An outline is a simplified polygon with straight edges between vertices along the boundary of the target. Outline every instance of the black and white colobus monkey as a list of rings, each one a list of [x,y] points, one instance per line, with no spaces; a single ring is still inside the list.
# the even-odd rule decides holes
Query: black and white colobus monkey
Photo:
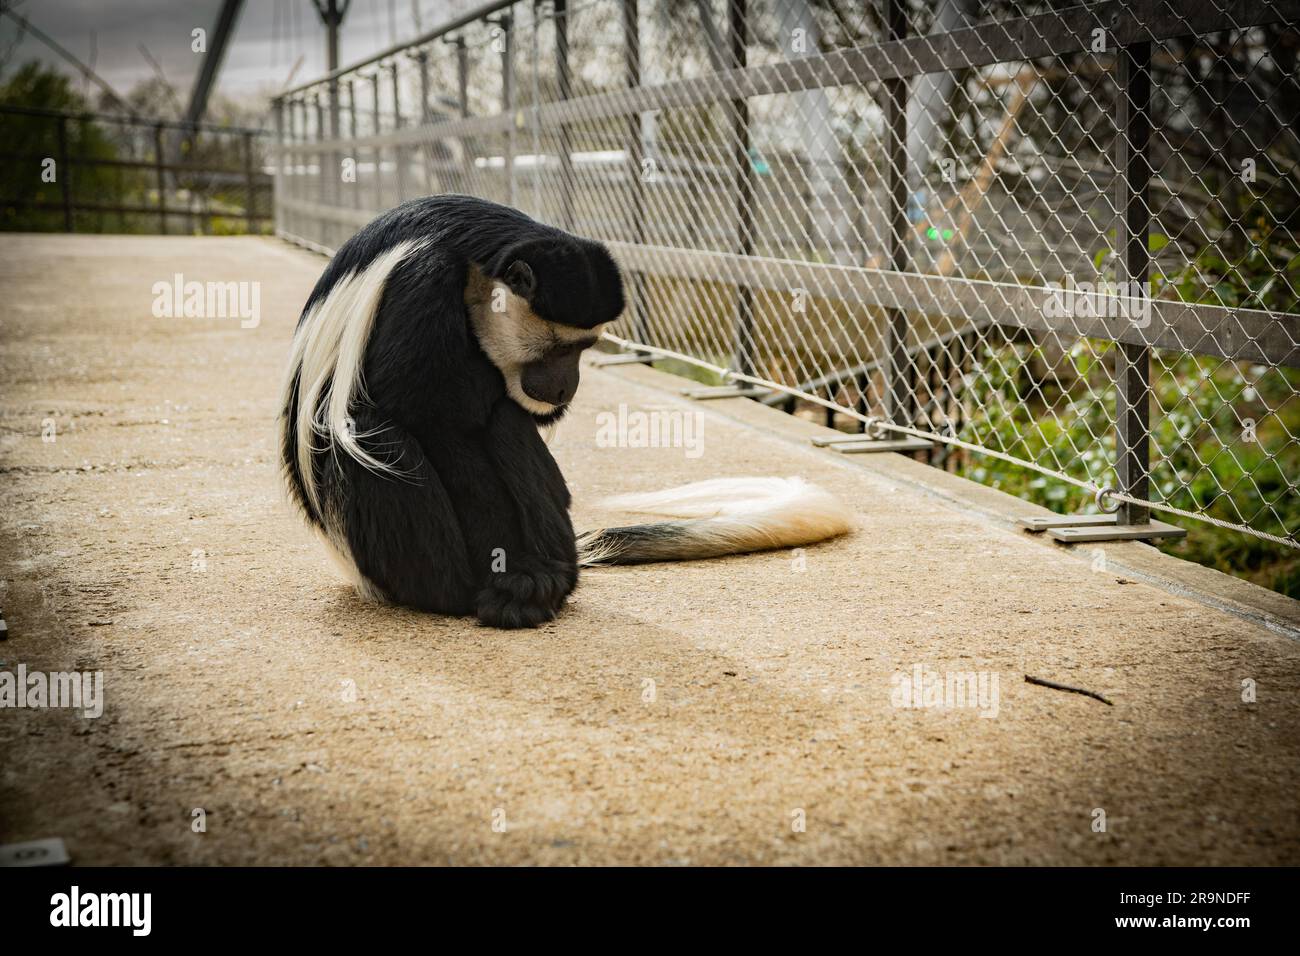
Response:
[[[538,428],[562,417],[578,386],[580,355],[624,309],[620,271],[603,245],[550,228],[509,207],[465,196],[438,196],[408,202],[372,221],[339,249],[311,293],[296,328],[280,421],[283,467],[290,494],[359,592],[366,597],[449,615],[475,614],[482,623],[502,627],[533,627],[554,617],[576,584],[579,565],[680,559],[810,543],[847,530],[847,514],[834,498],[796,479],[717,479],[615,503],[633,509],[696,519],[594,531],[576,541],[568,513],[570,494]]]

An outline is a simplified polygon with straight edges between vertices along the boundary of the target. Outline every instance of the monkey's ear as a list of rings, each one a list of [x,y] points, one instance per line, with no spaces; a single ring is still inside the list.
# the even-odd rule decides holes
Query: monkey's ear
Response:
[[[514,260],[505,272],[504,280],[515,294],[524,298],[530,298],[536,288],[536,278],[530,265],[522,260]]]

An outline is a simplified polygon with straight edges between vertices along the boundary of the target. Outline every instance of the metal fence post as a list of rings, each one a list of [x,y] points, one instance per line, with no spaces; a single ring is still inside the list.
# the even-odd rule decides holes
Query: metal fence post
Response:
[[[1117,48],[1115,64],[1117,95],[1114,150],[1116,227],[1115,274],[1120,317],[1150,319],[1152,305],[1146,292],[1150,266],[1149,235],[1151,216],[1148,200],[1151,172],[1148,150],[1151,132],[1151,41],[1144,41]],[[1116,394],[1116,481],[1120,494],[1143,500],[1150,500],[1150,369],[1152,350],[1147,341],[1114,342]],[[1180,538],[1187,532],[1175,526],[1151,520],[1149,507],[1120,501],[1112,522],[1106,514],[1024,519],[1021,524],[1031,530],[1050,530],[1055,539],[1068,542]]]
[[[1151,173],[1149,161],[1151,82],[1151,45],[1149,41],[1120,47],[1117,51],[1117,134],[1115,143],[1117,228],[1116,235],[1116,279],[1122,299],[1138,306],[1146,295],[1150,261],[1148,232],[1150,223],[1148,196]],[[1115,344],[1117,393],[1116,414],[1117,440],[1116,473],[1120,492],[1136,498],[1149,499],[1150,375],[1151,348],[1147,345]],[[1122,502],[1115,521],[1121,525],[1146,524],[1149,520],[1149,508]]]
[[[313,93],[312,98],[313,111],[315,115],[315,140],[318,145],[325,140],[324,115],[324,110],[319,93]],[[325,160],[323,151],[317,150],[316,155],[318,174],[318,199],[324,202],[325,180],[324,170]]]
[[[644,245],[646,238],[644,208],[645,204],[644,153],[641,126],[641,113],[632,113],[628,122],[628,144],[629,150],[632,217],[632,241],[639,246]],[[623,0],[623,23],[625,50],[627,87],[634,90],[641,85],[641,59],[638,0]],[[632,339],[649,344],[642,276],[632,271],[629,275],[629,308],[631,315]]]
[[[333,70],[337,68],[337,53],[332,56],[334,63],[330,66],[331,74],[327,87],[327,92],[329,103],[329,138],[333,144],[337,144],[341,134],[341,122],[340,85],[337,77],[333,75]],[[341,156],[336,145],[329,153],[329,165],[327,194],[329,203],[333,206],[339,206],[342,188],[341,173]]]
[[[375,204],[376,210],[383,210],[385,206],[383,194],[383,182],[381,173],[382,159],[382,149],[379,145],[375,145],[373,152],[375,191]],[[372,77],[374,132],[377,137],[380,133],[381,129],[380,95],[380,88],[382,71],[377,67]]]
[[[289,165],[287,172],[286,195],[294,199],[301,199],[300,166],[300,155],[296,150],[285,154],[285,160]],[[286,105],[286,111],[288,124],[287,143],[295,147],[299,144],[298,103],[297,99],[289,99]],[[297,213],[286,211],[282,214],[283,228],[292,233],[297,233]]]
[[[395,183],[397,194],[397,203],[404,201],[406,195],[405,182],[405,157],[402,145],[394,144],[395,172]],[[390,65],[393,98],[394,116],[394,131],[400,130],[402,124],[398,63],[395,59]]]
[[[736,146],[734,176],[736,194],[737,240],[737,253],[742,256],[751,256],[754,248],[753,223],[754,185],[751,153],[749,109],[747,99],[740,97],[731,101],[732,131]],[[753,297],[751,288],[741,280],[737,286],[737,310],[735,340],[735,371],[751,376],[754,372],[753,313]],[[748,0],[728,0],[728,27],[731,68],[738,69],[746,67],[749,38]]]
[[[429,93],[428,52],[421,48],[414,56],[419,72],[420,104],[417,113],[419,117],[419,125],[427,127],[431,122],[431,113],[429,103]],[[426,144],[420,148],[425,193],[432,193],[432,149]]]
[[[340,85],[337,77],[332,75],[327,85],[327,92],[329,103],[329,113],[330,119],[329,130],[331,139],[337,139],[341,131],[340,117],[341,107],[339,92]]]
[[[67,126],[67,117],[61,116],[58,121],[57,128],[57,134],[59,155],[58,164],[58,175],[61,186],[61,191],[65,232],[74,232],[71,189],[71,167],[69,157]]]
[[[247,195],[246,196],[245,212],[247,229],[251,235],[255,230],[256,212],[255,183],[253,171],[252,146],[252,133],[246,130],[242,135],[243,144],[244,168]]]
[[[567,0],[553,0],[558,96],[561,101],[568,101],[572,95],[572,78],[569,59]],[[560,165],[560,191],[561,197],[560,224],[562,228],[573,230],[573,189],[572,136],[568,123],[561,123],[558,132],[558,146]]]
[[[160,234],[167,235],[167,215],[164,162],[163,127],[161,123],[154,126],[154,146],[156,178],[158,193],[158,208],[160,224]]]
[[[122,169],[120,167],[116,170],[115,181],[116,190],[119,196],[125,196],[124,178]],[[118,206],[117,215],[118,228],[120,232],[127,232],[127,227],[126,212],[124,207]]]
[[[284,179],[283,172],[285,160],[284,146],[285,140],[284,104],[282,99],[276,98],[273,102],[273,110],[276,140],[276,146],[272,203],[273,231],[278,232],[285,226],[282,220],[281,201],[283,197]]]
[[[497,22],[503,33],[502,58],[502,113],[511,118],[507,130],[504,159],[507,184],[507,205],[516,206],[515,160],[516,144],[516,123],[514,115],[514,86],[512,21],[510,15],[502,15]]]
[[[357,168],[359,157],[355,155],[356,151],[355,144],[358,135],[357,118],[357,107],[354,81],[348,78],[343,84],[347,92],[349,128],[350,151],[353,155],[348,157],[352,162],[353,181],[349,185],[353,188],[349,189],[352,199],[352,206],[360,208],[360,194]]]
[[[888,249],[889,268],[897,272],[907,271],[909,265],[907,205],[907,78],[900,77],[884,80],[885,110],[887,204],[889,220]],[[908,316],[902,308],[888,309],[884,395],[885,401],[884,418],[896,424],[911,425],[912,390],[909,386],[908,365]],[[902,41],[907,35],[907,6],[904,0],[887,0],[886,21],[887,41]]]
[[[323,205],[328,205],[328,179],[325,168],[327,160],[324,150],[318,149],[316,153],[316,159],[318,171],[317,192],[316,201]],[[316,143],[321,144],[325,139],[324,112],[325,108],[322,104],[319,93],[314,93],[312,97],[316,121],[315,134]],[[329,236],[331,229],[331,222],[318,217],[318,239],[324,239]]]
[[[196,228],[195,203],[195,196],[192,190],[186,190],[186,197],[184,202],[185,222],[185,233],[191,235],[195,234]],[[179,157],[183,159],[194,154],[198,141],[198,130],[196,126],[190,125],[180,142],[181,151]],[[198,220],[210,228],[211,222],[210,218]],[[179,166],[174,166],[172,171],[179,172]],[[178,195],[180,192],[180,182],[178,178]]]
[[[456,48],[459,114],[462,119],[470,117],[469,89],[469,71],[468,52],[463,36],[457,36],[453,42]],[[470,154],[469,140],[462,136],[460,142],[462,157],[462,192],[470,192],[472,161]]]
[[[374,165],[374,208],[383,209],[383,178],[380,173],[383,163],[383,149],[377,146],[372,149],[372,158]],[[370,99],[372,103],[374,118],[374,135],[380,135],[380,129],[382,122],[380,116],[380,69],[376,68],[370,80]]]
[[[298,198],[303,199],[309,198],[309,185],[307,173],[309,158],[305,150],[300,149],[296,154],[297,160],[295,182],[295,188]],[[308,124],[307,101],[305,96],[300,96],[296,102],[299,121],[297,129],[297,139],[299,147],[304,147],[308,141]],[[306,214],[299,214],[299,220],[297,224],[300,229],[306,218]]]

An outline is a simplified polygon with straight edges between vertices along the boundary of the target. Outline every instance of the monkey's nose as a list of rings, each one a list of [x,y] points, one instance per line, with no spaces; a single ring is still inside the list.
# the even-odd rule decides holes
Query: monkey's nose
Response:
[[[555,389],[551,398],[546,400],[552,404],[559,406],[567,404],[573,397],[576,392],[577,382],[575,377],[572,383],[566,382],[561,384]]]
[[[579,371],[576,362],[566,367],[555,363],[535,362],[523,367],[521,377],[521,385],[526,395],[538,401],[557,406],[565,405],[574,397],[579,381]]]
[[[552,404],[559,405],[565,405],[573,398],[576,392],[577,384],[577,375],[575,374],[571,380],[567,380],[557,389]]]

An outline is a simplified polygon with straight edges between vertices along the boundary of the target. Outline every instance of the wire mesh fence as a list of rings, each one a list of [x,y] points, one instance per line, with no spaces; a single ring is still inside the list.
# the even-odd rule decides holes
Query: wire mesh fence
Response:
[[[287,93],[277,103],[276,226],[280,234],[328,252],[379,211],[420,194],[460,191],[507,203],[549,223],[605,241],[629,275],[630,307],[610,337],[625,348],[691,365],[702,379],[752,386],[761,400],[792,410],[814,408],[837,427],[930,439],[930,461],[1064,510],[1116,510],[1119,525],[1143,525],[1152,510],[1229,527],[1286,548],[1300,547],[1300,370],[1300,71],[1300,2],[1143,0],[1066,5],[1006,0],[555,0],[491,4],[448,28]]]
[[[269,231],[272,211],[271,176],[267,170],[266,135],[260,130],[202,124],[182,124],[109,114],[61,112],[0,104],[0,170],[0,228],[12,231],[55,231],[113,233],[228,234]]]

